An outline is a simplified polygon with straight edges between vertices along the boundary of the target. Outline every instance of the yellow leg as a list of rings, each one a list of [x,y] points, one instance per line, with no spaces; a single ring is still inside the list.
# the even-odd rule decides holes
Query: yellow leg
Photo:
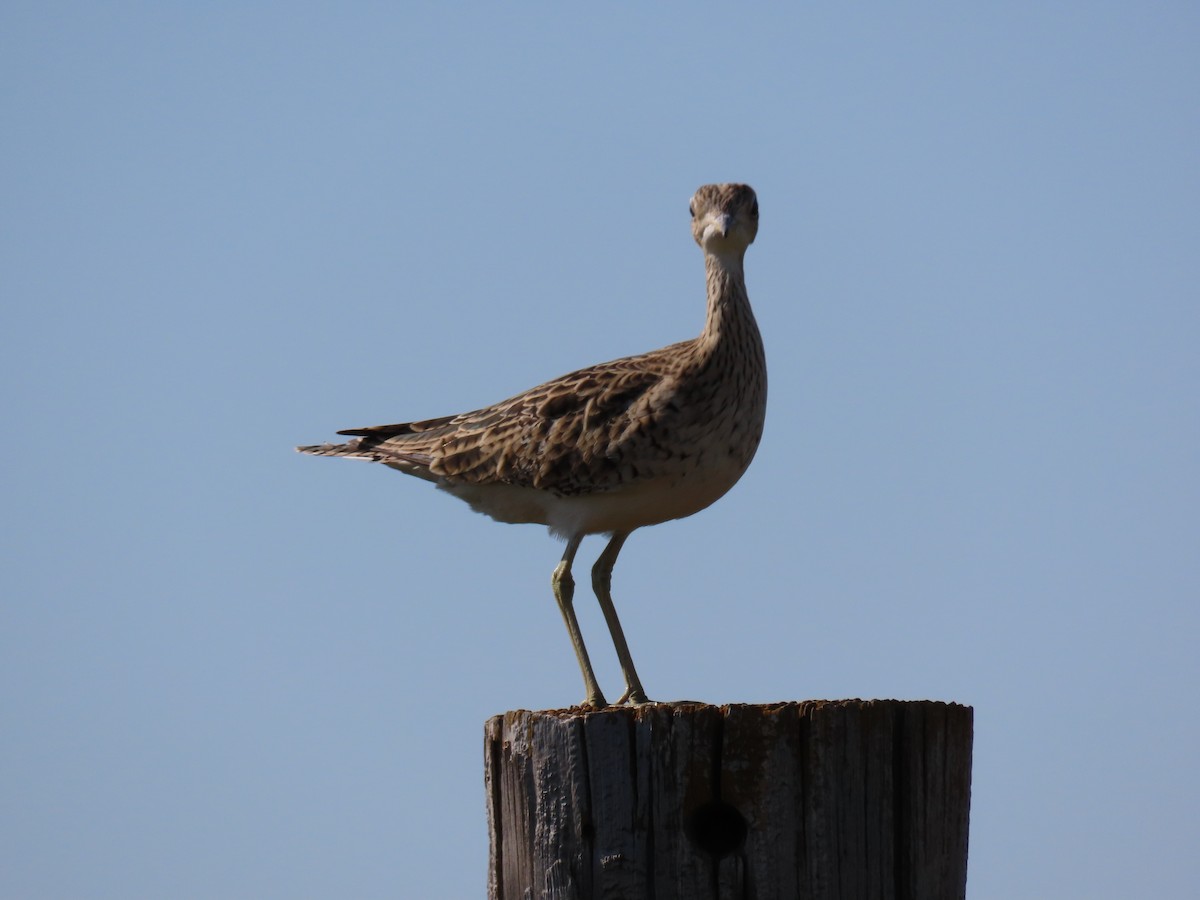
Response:
[[[571,567],[582,538],[581,534],[570,538],[562,559],[552,575],[552,585],[554,594],[570,636],[572,643],[585,683],[586,697],[584,705],[599,708],[606,706],[606,701],[595,677],[582,637],[573,607],[574,583]]]
[[[621,666],[625,683],[625,691],[617,702],[618,705],[628,702],[635,705],[649,702],[635,669],[611,596],[611,575],[618,555],[630,532],[616,532],[592,568],[593,587],[607,623]]]

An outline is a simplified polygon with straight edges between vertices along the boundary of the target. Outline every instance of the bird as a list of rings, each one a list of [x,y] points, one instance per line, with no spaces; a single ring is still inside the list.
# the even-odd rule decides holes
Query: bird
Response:
[[[758,232],[759,208],[755,191],[746,184],[712,184],[699,187],[689,203],[692,236],[704,253],[707,315],[699,336],[645,353],[582,368],[484,408],[445,417],[338,431],[353,441],[296,447],[301,453],[372,461],[425,480],[499,522],[542,524],[567,545],[550,583],[585,683],[584,709],[608,706],[591,664],[574,610],[573,562],[584,536],[608,535],[608,542],[592,567],[592,584],[621,666],[625,688],[615,705],[651,703],[638,676],[612,599],[611,580],[616,559],[633,530],[689,516],[716,502],[742,477],[758,449],[764,429],[767,394],[765,351],[744,283],[744,255]]]

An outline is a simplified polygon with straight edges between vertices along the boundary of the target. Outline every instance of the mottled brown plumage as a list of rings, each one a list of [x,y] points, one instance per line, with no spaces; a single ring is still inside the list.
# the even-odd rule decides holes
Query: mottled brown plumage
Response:
[[[544,524],[569,542],[552,584],[577,654],[591,706],[605,702],[592,671],[573,611],[571,565],[584,535],[609,532],[613,537],[593,570],[593,583],[620,657],[627,688],[621,701],[646,702],[608,592],[612,566],[625,539],[636,528],[690,515],[717,500],[742,476],[758,446],[765,416],[766,370],[762,342],[746,294],[742,266],[744,253],[758,231],[758,204],[753,190],[740,184],[702,186],[692,198],[693,236],[704,251],[708,302],[705,328],[697,338],[637,356],[604,363],[565,375],[491,406],[454,416],[338,432],[357,438],[346,443],[301,447],[300,452],[371,460],[430,481],[500,522]]]

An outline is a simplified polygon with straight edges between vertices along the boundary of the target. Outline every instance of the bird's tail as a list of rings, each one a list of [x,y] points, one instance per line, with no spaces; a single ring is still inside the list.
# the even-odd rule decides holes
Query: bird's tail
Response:
[[[430,471],[435,459],[425,443],[426,435],[416,434],[408,425],[347,430],[338,433],[360,435],[353,440],[340,444],[329,443],[296,447],[297,451],[308,455],[337,457],[378,462],[408,474],[435,482],[439,478]],[[406,436],[416,440],[403,440]]]
[[[363,459],[379,462],[393,461],[415,466],[428,465],[432,459],[429,449],[430,443],[453,421],[455,417],[444,417],[422,421],[340,430],[339,435],[355,436],[354,440],[339,444],[330,443],[296,447],[298,452],[313,455]]]
[[[363,447],[363,438],[341,444],[328,443],[317,445],[299,446],[295,448],[298,452],[310,455],[340,457],[378,461],[378,453],[369,447]]]

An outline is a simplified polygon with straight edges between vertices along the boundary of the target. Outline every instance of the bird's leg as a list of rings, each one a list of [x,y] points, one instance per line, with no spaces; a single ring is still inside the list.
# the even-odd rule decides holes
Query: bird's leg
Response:
[[[593,587],[606,620],[621,666],[625,683],[625,691],[617,702],[617,706],[627,702],[637,705],[650,702],[644,691],[635,669],[611,596],[611,575],[617,557],[630,532],[616,532],[596,562],[592,570]]]
[[[573,607],[574,581],[571,572],[572,563],[582,539],[582,534],[570,537],[562,559],[552,575],[552,585],[554,594],[570,636],[583,677],[587,694],[584,705],[599,708],[605,707],[607,703],[595,677],[582,637]]]

